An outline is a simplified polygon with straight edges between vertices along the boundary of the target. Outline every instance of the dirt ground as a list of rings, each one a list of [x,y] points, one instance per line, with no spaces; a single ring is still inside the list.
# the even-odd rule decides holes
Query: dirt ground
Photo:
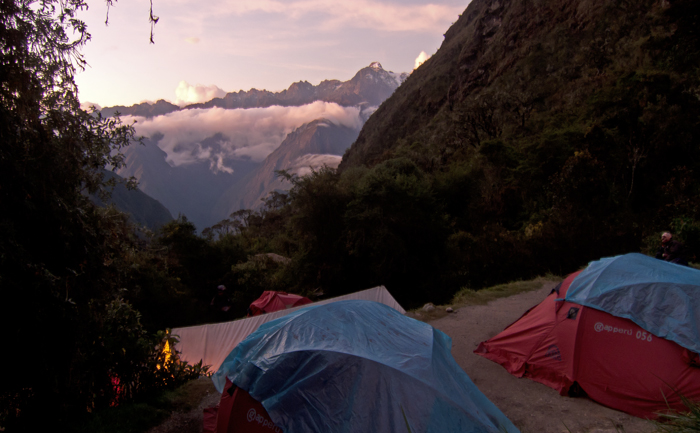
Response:
[[[654,426],[649,422],[603,406],[586,398],[572,398],[560,396],[555,390],[528,379],[514,377],[499,365],[473,353],[479,343],[495,335],[521,316],[526,310],[542,301],[557,283],[545,283],[541,289],[495,300],[486,305],[460,307],[454,312],[428,322],[434,327],[441,330],[451,337],[453,342],[452,355],[477,386],[523,433],[648,433],[654,431]],[[192,384],[192,392],[201,394],[201,404],[186,413],[176,412],[163,424],[149,431],[149,433],[198,433],[202,431],[202,412],[204,408],[217,405],[219,396],[209,378],[202,378]]]
[[[477,386],[523,433],[618,433],[644,433],[654,431],[654,426],[649,422],[603,406],[587,398],[572,398],[560,396],[557,391],[526,378],[515,378],[499,365],[473,353],[479,343],[497,334],[521,316],[526,310],[542,301],[557,283],[546,283],[538,290],[495,300],[486,305],[463,307],[442,318],[428,322],[448,335],[453,339],[452,355]]]
[[[148,433],[201,433],[203,429],[203,413],[204,409],[218,405],[221,396],[213,385],[211,378],[207,377],[200,377],[200,378],[185,385],[189,401],[194,403],[191,409],[184,411],[174,411],[164,422],[157,426],[148,430]]]

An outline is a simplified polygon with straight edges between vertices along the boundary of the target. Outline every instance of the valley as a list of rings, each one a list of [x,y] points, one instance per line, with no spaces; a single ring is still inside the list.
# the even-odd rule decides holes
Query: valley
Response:
[[[264,198],[272,191],[287,191],[291,185],[276,176],[275,171],[286,170],[295,174],[305,174],[325,166],[336,168],[345,151],[356,138],[363,123],[380,104],[395,91],[408,74],[385,71],[379,62],[374,62],[362,69],[350,81],[326,80],[315,86],[307,82],[295,82],[287,89],[278,93],[256,90],[234,92],[208,102],[180,107],[161,100],[153,104],[143,103],[128,107],[105,107],[100,112],[105,116],[113,116],[118,112],[126,122],[136,121],[137,132],[146,136],[142,146],[135,144],[125,150],[125,166],[118,170],[119,176],[136,178],[142,191],[159,201],[168,208],[173,216],[184,215],[201,230],[229,217],[231,213],[241,209],[260,209]]]

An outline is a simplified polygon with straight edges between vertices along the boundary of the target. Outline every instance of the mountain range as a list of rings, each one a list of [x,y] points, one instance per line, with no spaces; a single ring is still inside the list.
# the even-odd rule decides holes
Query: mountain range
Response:
[[[361,69],[351,80],[344,82],[337,80],[324,80],[317,87],[306,81],[295,82],[286,90],[275,93],[264,90],[252,89],[246,92],[228,93],[222,98],[215,98],[205,103],[188,105],[185,109],[218,107],[227,109],[265,107],[276,105],[283,106],[300,106],[316,101],[320,101],[336,103],[342,106],[362,106],[366,107],[379,106],[409,75],[405,73],[393,73],[384,70],[379,62],[373,62],[366,68]]]
[[[409,75],[385,71],[379,62],[374,62],[359,71],[348,81],[326,80],[315,86],[305,81],[293,83],[288,89],[278,92],[254,89],[230,93],[201,104],[192,104],[181,108],[166,101],[102,108],[101,113],[105,116],[113,116],[118,112],[122,117],[131,116],[141,124],[164,125],[177,124],[180,129],[183,122],[177,122],[176,116],[205,116],[213,110],[240,110],[241,115],[249,112],[253,122],[266,111],[286,107],[302,110],[304,115],[322,108],[327,115],[299,122],[292,111],[280,140],[261,161],[241,151],[257,145],[248,137],[240,138],[235,130],[223,131],[224,127],[213,126],[204,133],[204,138],[193,139],[188,137],[188,131],[179,130],[170,134],[154,125],[143,139],[143,145],[132,145],[124,151],[126,166],[117,172],[122,177],[134,176],[139,182],[140,189],[166,206],[173,215],[185,215],[200,230],[228,217],[233,212],[240,209],[256,209],[262,205],[262,200],[270,191],[289,189],[290,185],[276,176],[275,171],[285,170],[302,175],[325,165],[336,167],[341,157],[357,136],[362,125],[385,99],[389,97]],[[192,156],[186,163],[173,162],[173,154]],[[166,141],[176,143],[169,147]]]

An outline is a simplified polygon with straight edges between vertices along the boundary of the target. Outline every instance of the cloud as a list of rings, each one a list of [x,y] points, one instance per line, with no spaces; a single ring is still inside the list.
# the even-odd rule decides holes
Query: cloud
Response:
[[[390,4],[385,4],[370,0],[363,0],[352,2],[342,2],[339,8],[337,3],[320,0],[315,1],[302,2],[310,5],[312,9],[304,10],[305,13],[312,12],[314,7],[326,7],[325,12],[330,14],[332,18],[323,23],[323,29],[328,30],[334,30],[339,27],[359,27],[370,28],[390,32],[408,31],[413,32],[442,32],[450,22],[456,21],[457,15],[463,11],[463,6],[455,7],[433,4],[418,5]]]
[[[175,91],[176,95],[176,104],[182,106],[189,104],[209,101],[214,98],[225,96],[226,92],[215,85],[207,86],[198,84],[193,86],[185,81],[180,81]]]
[[[414,65],[415,63],[414,69],[416,69],[422,64],[430,57],[425,51],[421,51],[421,52],[415,60]]]
[[[366,122],[369,118],[379,107],[380,106],[369,106],[371,107],[364,108],[361,112],[360,114],[363,120],[363,122]]]
[[[279,146],[287,134],[305,123],[321,118],[327,119],[335,124],[360,129],[362,125],[359,109],[354,107],[343,107],[337,104],[318,101],[301,107],[285,107],[275,106],[266,108],[238,109],[229,110],[221,108],[184,110],[148,119],[140,117],[134,119],[139,122],[135,125],[137,134],[150,137],[157,133],[163,134],[163,138],[158,142],[158,146],[167,154],[166,161],[173,166],[185,165],[196,162],[208,161],[213,172],[230,172],[231,168],[227,162],[237,159],[251,159],[255,161],[261,161]],[[124,122],[130,122],[132,118],[124,117]]]
[[[206,22],[201,20],[225,16],[240,16],[260,14],[276,15],[302,23],[305,28],[321,29],[331,31],[335,31],[345,28],[367,28],[391,32],[405,31],[416,32],[442,32],[465,8],[465,4],[440,4],[436,3],[420,4],[408,4],[400,2],[385,2],[374,0],[339,1],[335,0],[239,0],[232,2],[225,0],[214,0],[203,6],[198,3],[199,11],[192,11],[196,16],[190,17],[193,21]]]
[[[305,176],[311,174],[312,170],[317,170],[325,166],[332,168],[337,168],[342,159],[342,156],[327,154],[309,154],[300,157],[291,162],[290,167],[286,170],[300,176]]]
[[[197,44],[200,42],[200,38],[196,37],[189,37],[185,39],[185,41],[191,44]]]

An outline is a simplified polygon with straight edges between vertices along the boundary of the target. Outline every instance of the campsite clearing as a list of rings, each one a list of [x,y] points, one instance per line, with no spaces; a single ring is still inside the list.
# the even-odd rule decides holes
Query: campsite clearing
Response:
[[[512,376],[501,366],[473,353],[479,343],[497,334],[521,316],[526,310],[542,301],[558,282],[544,281],[540,289],[493,300],[485,305],[474,305],[455,308],[456,312],[428,322],[448,335],[453,339],[452,355],[481,391],[524,433],[652,433],[656,428],[649,422],[603,406],[586,398],[572,398],[560,396],[555,390],[526,378],[520,379]],[[201,432],[202,414],[201,409],[186,413],[176,413],[169,421],[154,429],[149,433]],[[213,401],[211,391],[216,392],[210,381],[209,394],[203,392],[202,397]]]
[[[485,305],[466,306],[447,316],[430,322],[434,327],[443,331],[453,339],[452,355],[481,391],[524,433],[619,433],[643,433],[652,432],[656,429],[651,422],[605,407],[585,397],[572,398],[561,396],[555,390],[526,378],[516,378],[499,365],[473,353],[480,342],[491,338],[517,319],[531,307],[540,303],[556,285],[556,282],[545,282],[539,290],[517,294],[506,298],[496,299]]]

